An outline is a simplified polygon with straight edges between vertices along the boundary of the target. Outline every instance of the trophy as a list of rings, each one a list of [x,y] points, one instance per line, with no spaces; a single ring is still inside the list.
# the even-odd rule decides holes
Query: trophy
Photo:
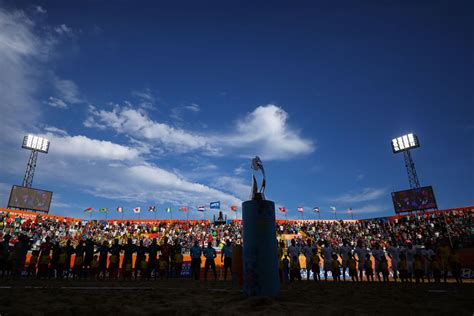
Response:
[[[242,202],[243,244],[243,267],[244,293],[248,296],[264,296],[273,297],[278,295],[280,289],[278,269],[278,256],[276,231],[275,206],[273,201],[266,200],[264,195],[266,183],[265,171],[261,159],[257,156],[251,161],[251,169],[253,170],[251,196],[250,200]],[[256,175],[260,170],[263,176],[260,188],[258,188]]]
[[[254,173],[252,176],[252,189],[250,199],[253,200],[265,200],[265,196],[264,193],[266,185],[266,181],[265,172],[262,161],[261,160],[257,155],[256,157],[252,159],[251,166],[251,168],[255,171],[261,170],[262,174],[262,181],[261,185],[260,190],[258,190],[257,181]]]

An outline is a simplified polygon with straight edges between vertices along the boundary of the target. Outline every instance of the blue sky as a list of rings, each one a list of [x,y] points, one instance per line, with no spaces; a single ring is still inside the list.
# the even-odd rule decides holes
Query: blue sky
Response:
[[[318,218],[310,210],[317,205],[321,208],[321,218],[334,218],[328,207],[336,206],[339,218],[350,218],[346,211],[351,206],[356,218],[393,215],[390,192],[409,188],[402,155],[394,155],[389,147],[392,138],[412,131],[419,136],[421,148],[412,151],[421,185],[433,185],[440,209],[473,205],[474,190],[473,23],[473,6],[467,1],[353,1],[274,2],[166,2],[88,1],[0,1],[0,105],[3,114],[1,118],[0,203],[6,206],[11,184],[21,184],[29,152],[21,149],[22,136],[27,133],[42,134],[51,140],[50,154],[40,156],[33,187],[54,191],[51,214],[83,216],[82,209],[108,207],[114,218],[117,205],[126,208],[125,216],[132,217],[131,208],[157,205],[159,217],[167,217],[164,208],[173,207],[175,219],[185,215],[176,211],[181,206],[190,206],[190,218],[202,217],[194,210],[198,205],[220,200],[224,210],[248,198],[251,178],[250,157],[259,154],[264,163],[268,177],[267,198],[288,209],[288,218],[299,218],[296,207],[305,206],[305,218]]]

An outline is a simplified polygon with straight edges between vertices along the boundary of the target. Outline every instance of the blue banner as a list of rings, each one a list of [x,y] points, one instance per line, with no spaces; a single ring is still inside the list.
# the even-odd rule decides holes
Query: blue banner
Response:
[[[210,209],[220,209],[220,201],[214,201],[216,202],[211,202],[210,205]]]

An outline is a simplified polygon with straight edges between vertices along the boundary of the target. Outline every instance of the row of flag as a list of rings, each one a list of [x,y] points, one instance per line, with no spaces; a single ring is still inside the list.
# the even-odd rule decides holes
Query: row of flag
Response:
[[[287,211],[286,207],[279,207],[279,211],[283,213],[286,213]],[[320,207],[314,207],[313,210],[314,212],[319,213],[320,213]],[[304,208],[302,207],[298,207],[297,210],[298,212],[302,213],[304,212]],[[336,213],[336,207],[332,206],[330,208],[332,212]],[[349,208],[347,211],[349,214],[353,212],[352,208]]]
[[[201,205],[197,207],[197,211],[204,212],[205,212],[207,206]],[[141,207],[136,207],[132,209],[134,213],[141,213]],[[179,208],[179,211],[186,212],[190,209],[186,206],[184,206]],[[97,211],[101,213],[106,213],[109,211],[108,208],[101,208]],[[151,212],[156,212],[156,206],[149,206],[148,211]],[[85,208],[83,212],[87,213],[94,212],[93,208]],[[118,213],[122,213],[125,209],[122,207],[117,207],[116,210]],[[237,206],[233,205],[229,208],[236,213],[237,210]],[[173,211],[172,208],[169,207],[165,209],[165,212],[170,213]],[[214,208],[216,207],[212,207],[210,208]],[[220,205],[219,208],[220,210]]]

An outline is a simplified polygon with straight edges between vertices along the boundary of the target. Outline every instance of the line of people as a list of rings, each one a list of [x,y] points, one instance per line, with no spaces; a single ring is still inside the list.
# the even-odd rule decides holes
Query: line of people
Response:
[[[292,239],[290,245],[286,251],[284,242],[279,243],[279,256],[280,278],[282,282],[297,280],[301,280],[300,254],[305,257],[306,279],[310,280],[311,274],[315,281],[320,280],[322,273],[326,281],[329,273],[334,281],[346,280],[347,274],[352,281],[363,281],[365,276],[366,281],[374,281],[374,275],[378,281],[388,282],[391,275],[394,281],[409,282],[431,282],[431,279],[435,282],[447,282],[448,272],[458,283],[462,283],[462,265],[458,254],[445,240],[436,247],[427,243],[424,248],[415,248],[410,242],[403,246],[388,243],[385,249],[377,242],[370,250],[361,240],[357,241],[355,248],[346,240],[339,246],[334,247],[326,241],[319,241],[315,243],[309,239],[301,245],[296,245],[296,240]]]

